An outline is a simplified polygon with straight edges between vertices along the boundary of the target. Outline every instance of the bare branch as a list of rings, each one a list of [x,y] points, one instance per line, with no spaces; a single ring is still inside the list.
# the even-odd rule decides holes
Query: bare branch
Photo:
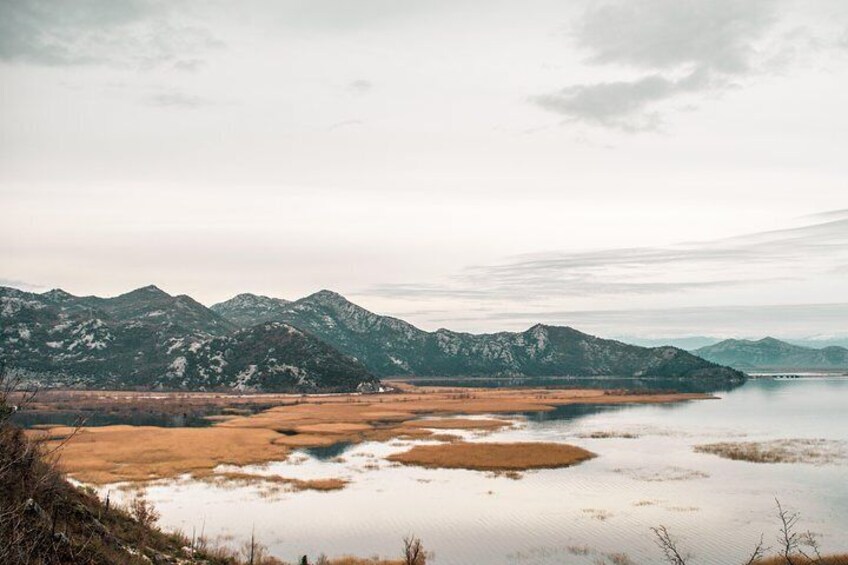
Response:
[[[672,565],[686,565],[686,560],[677,548],[676,540],[673,539],[666,527],[662,526],[651,528],[656,538],[655,542],[663,552],[666,561]]]
[[[800,517],[799,513],[786,510],[782,507],[780,501],[776,498],[775,500],[778,511],[778,516],[781,522],[781,527],[779,531],[778,541],[780,544],[780,551],[785,560],[787,565],[795,565],[793,555],[798,553],[800,538],[798,534],[794,530]]]
[[[759,542],[753,551],[748,559],[745,563],[745,565],[754,565],[758,561],[764,557],[767,548],[764,545],[764,539],[762,533]]]

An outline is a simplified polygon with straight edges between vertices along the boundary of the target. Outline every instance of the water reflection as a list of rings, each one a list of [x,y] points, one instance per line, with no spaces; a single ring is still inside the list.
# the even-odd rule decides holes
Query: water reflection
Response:
[[[468,378],[416,377],[405,381],[417,386],[452,386],[456,387],[511,388],[588,388],[608,390],[624,390],[643,392],[666,392],[671,391],[701,393],[730,392],[744,383],[733,383],[703,379],[649,378],[606,376],[585,377],[575,376],[560,376],[558,377],[490,377]]]
[[[536,422],[576,420],[580,418],[604,412],[610,412],[631,409],[633,407],[620,404],[573,404],[569,405],[557,406],[554,410],[543,412],[532,412],[522,413],[521,415],[531,421]]]
[[[327,446],[306,448],[301,450],[308,455],[322,461],[331,460],[340,456],[350,449],[354,444],[351,442],[343,441]]]

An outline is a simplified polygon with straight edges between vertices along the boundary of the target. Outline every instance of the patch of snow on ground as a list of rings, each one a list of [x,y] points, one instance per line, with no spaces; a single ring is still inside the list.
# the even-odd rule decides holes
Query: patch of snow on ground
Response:
[[[187,359],[183,356],[175,358],[173,362],[169,365],[168,375],[182,377],[185,373],[187,363]]]

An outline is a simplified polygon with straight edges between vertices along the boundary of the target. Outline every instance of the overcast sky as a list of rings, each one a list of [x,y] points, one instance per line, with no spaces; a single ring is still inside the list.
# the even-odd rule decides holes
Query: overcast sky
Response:
[[[0,0],[0,283],[38,291],[58,286],[77,294],[113,295],[150,283],[210,304],[244,291],[294,299],[322,288],[334,289],[371,310],[399,315],[423,327],[478,331],[523,328],[537,321],[572,325],[604,335],[810,336],[848,333],[848,3],[843,0],[410,1],[368,0],[225,1]]]

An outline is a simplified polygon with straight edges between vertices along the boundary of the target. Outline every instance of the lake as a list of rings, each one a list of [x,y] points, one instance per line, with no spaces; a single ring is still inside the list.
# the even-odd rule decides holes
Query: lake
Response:
[[[162,514],[161,526],[193,531],[237,545],[253,532],[277,556],[293,561],[301,555],[340,554],[399,556],[402,537],[415,532],[441,565],[591,563],[608,553],[626,553],[634,563],[662,563],[649,528],[664,524],[700,564],[741,563],[762,535],[773,546],[777,532],[775,497],[786,507],[801,513],[800,528],[822,534],[821,545],[827,552],[848,551],[848,465],[844,459],[824,464],[763,464],[729,460],[693,450],[693,446],[707,442],[804,438],[848,442],[848,377],[783,379],[752,379],[735,390],[716,393],[721,398],[668,405],[598,406],[564,406],[550,413],[517,415],[517,426],[485,435],[474,432],[459,432],[474,441],[543,441],[572,443],[595,452],[599,457],[570,468],[524,472],[519,480],[482,472],[401,467],[383,459],[422,441],[394,440],[295,452],[287,461],[246,468],[251,472],[303,479],[341,477],[351,480],[344,490],[329,492],[282,492],[269,495],[256,486],[222,487],[188,479],[160,482],[147,488],[148,497]],[[128,496],[112,488],[112,497]]]

